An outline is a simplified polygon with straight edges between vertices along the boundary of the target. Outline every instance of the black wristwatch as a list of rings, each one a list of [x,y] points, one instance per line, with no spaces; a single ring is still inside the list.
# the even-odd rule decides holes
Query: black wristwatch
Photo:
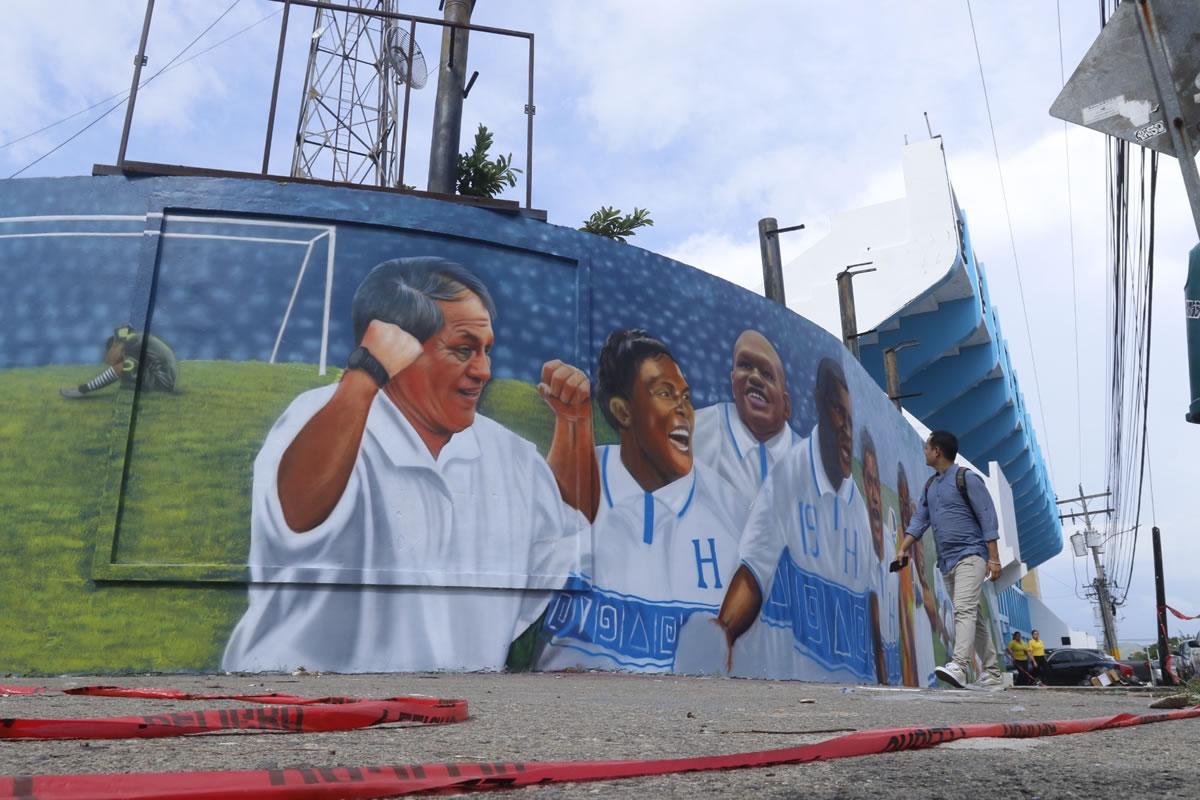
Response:
[[[386,386],[390,379],[387,370],[370,352],[366,347],[358,346],[350,355],[347,362],[347,369],[361,369],[371,376],[380,389]]]

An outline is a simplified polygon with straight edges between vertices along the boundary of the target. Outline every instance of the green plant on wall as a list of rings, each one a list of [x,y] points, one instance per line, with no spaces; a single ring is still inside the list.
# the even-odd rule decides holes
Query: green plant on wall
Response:
[[[512,166],[512,154],[498,156],[494,160],[490,158],[489,151],[493,143],[493,135],[484,125],[480,123],[475,136],[474,146],[470,151],[460,154],[458,158],[456,188],[459,195],[486,198],[493,198],[505,189],[516,185],[516,174],[522,171]]]
[[[626,242],[628,237],[636,235],[636,229],[647,226],[653,226],[654,222],[650,217],[648,209],[635,208],[631,214],[623,215],[619,208],[603,206],[587,219],[579,230],[610,238],[620,242]]]

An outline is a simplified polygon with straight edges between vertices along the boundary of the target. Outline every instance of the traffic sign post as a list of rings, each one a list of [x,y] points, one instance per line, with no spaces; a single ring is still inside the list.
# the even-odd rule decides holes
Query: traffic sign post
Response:
[[[1177,158],[1197,231],[1200,236],[1200,176],[1194,159],[1200,139],[1200,49],[1192,44],[1200,28],[1200,4],[1192,0],[1123,0],[1051,107],[1050,115]],[[1192,331],[1200,322],[1200,310],[1193,316],[1196,301],[1200,300],[1200,269],[1195,248],[1190,257],[1189,281],[1185,289],[1192,390],[1192,399],[1186,419],[1200,424],[1200,331]]]

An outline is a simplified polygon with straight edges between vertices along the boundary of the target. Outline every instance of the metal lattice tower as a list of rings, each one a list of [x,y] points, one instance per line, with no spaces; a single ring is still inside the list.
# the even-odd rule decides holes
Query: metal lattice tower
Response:
[[[406,31],[395,23],[381,17],[318,8],[316,12],[291,171],[292,176],[388,187],[397,185],[399,133],[398,85],[405,80],[407,49],[412,47]],[[344,0],[345,6],[394,13],[395,0]],[[412,82],[413,88],[421,88],[425,79],[423,60]]]

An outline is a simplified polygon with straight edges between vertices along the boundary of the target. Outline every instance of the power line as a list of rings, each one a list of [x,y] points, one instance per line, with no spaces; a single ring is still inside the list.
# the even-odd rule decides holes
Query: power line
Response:
[[[1158,153],[1152,150],[1151,155],[1150,182],[1149,229],[1146,263],[1147,283],[1146,296],[1144,377],[1142,381],[1142,421],[1140,466],[1138,482],[1137,504],[1129,563],[1129,576],[1126,582],[1125,591],[1118,603],[1123,603],[1128,595],[1135,561],[1141,510],[1143,480],[1147,466],[1147,458],[1149,382],[1149,373],[1152,336],[1153,282],[1155,234],[1155,221]]]
[[[35,130],[4,143],[0,144],[0,150],[4,149],[58,126],[106,103],[117,98],[122,98],[122,104],[128,96],[128,90],[121,90],[102,99],[85,108]],[[280,14],[281,10],[276,11],[243,28],[203,50],[160,70],[164,73],[190,62],[206,54]],[[152,80],[148,78],[139,85],[139,89],[144,87]]]
[[[123,105],[129,100],[128,95],[75,133],[46,152],[8,176],[10,180],[18,176],[25,171],[59,150]],[[143,85],[148,84],[168,69],[210,31],[242,1],[234,0],[231,4],[210,24],[161,68],[145,81]]]
[[[1064,119],[1063,124],[1068,213],[1068,219],[1072,288],[1075,362],[1076,374],[1076,413],[1077,427],[1079,478],[1081,482],[1084,462],[1082,453],[1083,449],[1080,356],[1078,316],[1078,292],[1077,288],[1075,242],[1073,219],[1073,205],[1070,160],[1069,137],[1067,123]],[[1056,0],[1059,60],[1060,64],[1060,83],[1065,88],[1065,73],[1062,31],[1061,0]]]
[[[1042,398],[1027,304],[1024,297],[1022,277],[1003,174],[981,57],[970,0],[966,0],[985,104],[999,179],[1000,187],[1014,262],[1017,283],[1029,348],[1036,392],[1046,443],[1045,456],[1052,475],[1053,469],[1049,443],[1049,428]]]

